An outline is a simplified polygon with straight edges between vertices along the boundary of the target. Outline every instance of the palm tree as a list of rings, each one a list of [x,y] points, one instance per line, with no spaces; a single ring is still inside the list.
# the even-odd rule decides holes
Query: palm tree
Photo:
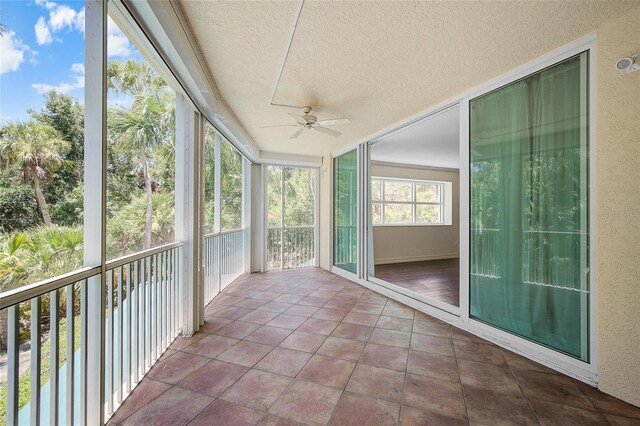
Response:
[[[60,138],[59,134],[52,127],[33,120],[26,122],[9,123],[0,130],[0,156],[1,166],[7,168],[15,165],[19,168],[23,184],[31,180],[34,186],[37,203],[46,226],[51,226],[52,222],[49,214],[49,210],[41,188],[42,179],[51,181],[51,172],[62,163],[61,153],[69,148],[69,143]]]
[[[151,243],[153,219],[153,206],[152,201],[153,185],[149,170],[149,152],[170,142],[173,137],[174,112],[173,103],[173,95],[165,90],[150,92],[144,92],[137,95],[131,108],[116,107],[110,111],[108,125],[116,143],[120,144],[125,148],[134,150],[140,154],[139,161],[142,168],[146,198],[145,226],[143,247],[146,249],[151,247]]]

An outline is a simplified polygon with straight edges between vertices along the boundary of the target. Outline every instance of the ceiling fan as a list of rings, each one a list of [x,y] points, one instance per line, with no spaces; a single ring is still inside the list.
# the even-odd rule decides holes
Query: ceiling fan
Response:
[[[311,114],[312,107],[306,105],[303,109],[303,115],[288,113],[298,122],[295,124],[285,125],[264,126],[260,128],[289,127],[298,127],[290,137],[289,139],[296,139],[305,130],[314,130],[330,136],[337,137],[341,135],[341,133],[324,126],[328,126],[348,124],[352,122],[347,118],[336,118],[332,119],[318,120],[316,116]]]

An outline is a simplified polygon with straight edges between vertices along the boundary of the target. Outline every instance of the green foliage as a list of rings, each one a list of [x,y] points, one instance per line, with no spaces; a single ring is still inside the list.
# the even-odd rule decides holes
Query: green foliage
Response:
[[[28,185],[19,185],[11,184],[19,181],[19,172],[14,168],[0,171],[0,232],[9,233],[15,230],[19,230],[28,229],[36,226],[41,223],[33,188]]]
[[[128,204],[119,208],[107,223],[107,254],[110,259],[139,251],[143,244],[143,232],[145,225],[145,212],[146,198],[142,192]],[[174,241],[174,223],[175,219],[174,206],[174,197],[172,193],[155,193],[152,197],[153,218],[152,225],[152,240],[158,245]]]
[[[16,232],[8,235],[0,236],[0,291],[6,291],[19,285],[27,279],[33,282],[72,271],[81,267],[83,259],[83,233],[81,227],[61,227],[56,225],[49,227],[41,226],[25,232]]]

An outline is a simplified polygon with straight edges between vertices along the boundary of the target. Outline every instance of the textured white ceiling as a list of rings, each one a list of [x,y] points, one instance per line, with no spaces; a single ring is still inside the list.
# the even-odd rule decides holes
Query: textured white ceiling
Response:
[[[371,160],[397,163],[449,168],[459,168],[460,161],[459,156],[459,108],[455,107],[447,111],[422,120],[410,126],[394,132],[382,138],[370,147]]]
[[[299,4],[295,2],[262,2],[183,0],[181,6],[217,87],[234,113],[264,151],[320,155],[362,140],[380,130],[388,127],[593,31],[603,22],[639,5],[637,1],[618,1],[490,2],[376,2],[364,1],[324,2],[307,0],[304,5],[289,55],[275,99],[277,103],[313,106],[318,118],[349,117],[353,124],[335,129],[344,133],[336,139],[316,132],[306,132],[297,140],[289,141],[290,129],[262,129],[261,126],[291,123],[290,109],[269,105]]]

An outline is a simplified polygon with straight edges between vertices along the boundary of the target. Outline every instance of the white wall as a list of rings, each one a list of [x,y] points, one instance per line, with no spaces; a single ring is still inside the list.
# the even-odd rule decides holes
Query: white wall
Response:
[[[374,260],[376,264],[397,263],[403,262],[451,258],[459,257],[459,172],[440,169],[432,169],[422,166],[392,166],[387,164],[383,165],[373,162],[371,170],[372,176],[427,180],[432,180],[452,182],[453,190],[452,225],[424,226],[374,226]]]

